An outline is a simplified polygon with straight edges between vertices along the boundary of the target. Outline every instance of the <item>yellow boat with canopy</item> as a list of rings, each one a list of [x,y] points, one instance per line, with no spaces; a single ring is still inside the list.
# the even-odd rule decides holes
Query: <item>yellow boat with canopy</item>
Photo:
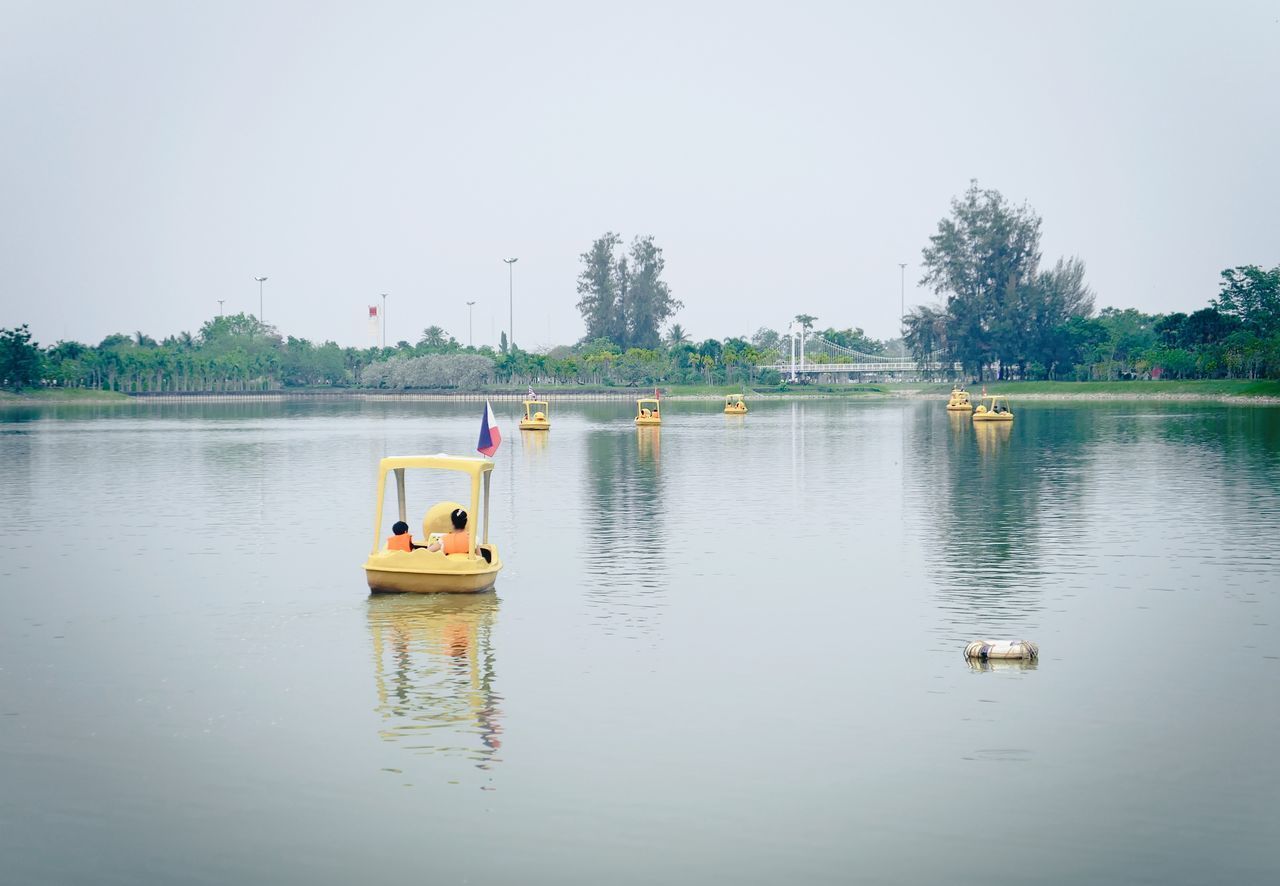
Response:
[[[736,414],[743,415],[748,411],[743,394],[730,394],[725,397],[724,413],[729,414]]]
[[[549,409],[549,401],[541,400],[523,400],[524,415],[519,424],[519,430],[533,430],[542,431],[549,430],[550,424],[548,417]]]
[[[441,454],[430,456],[387,457],[380,460],[377,483],[375,528],[372,551],[363,566],[371,592],[432,593],[473,593],[492,589],[502,566],[497,547],[489,542],[490,478],[494,463],[488,459],[473,457],[455,457]],[[422,524],[422,544],[441,539],[452,529],[451,514],[456,508],[467,512],[467,553],[447,554],[422,548],[392,550],[385,546],[382,531],[383,508],[388,474],[395,476],[399,521],[407,522],[405,473],[410,470],[419,470],[463,473],[470,481],[469,509],[454,501],[440,501],[427,511]]]
[[[661,426],[660,406],[658,398],[639,398],[637,402],[637,414],[635,420],[636,426]]]
[[[955,385],[952,390],[946,407],[947,411],[958,412],[972,412],[973,406],[970,393],[964,389],[959,385]]]
[[[1010,408],[1006,397],[995,395],[984,395],[972,416],[972,420],[976,422],[1009,422],[1013,421],[1014,416]]]

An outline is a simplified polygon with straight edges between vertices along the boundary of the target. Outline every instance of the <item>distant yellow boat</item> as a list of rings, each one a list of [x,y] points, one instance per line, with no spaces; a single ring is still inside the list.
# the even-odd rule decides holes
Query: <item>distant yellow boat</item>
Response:
[[[550,424],[548,417],[549,409],[549,403],[544,400],[523,400],[524,415],[519,424],[519,430],[533,430],[542,431],[549,430]]]
[[[980,403],[974,412],[972,418],[976,422],[1010,422],[1014,420],[1014,415],[1009,407],[1007,397],[990,395],[982,397]]]
[[[661,425],[660,407],[659,400],[655,398],[642,398],[637,400],[637,414],[635,420],[636,426],[657,426]]]
[[[743,394],[732,394],[726,396],[725,400],[724,413],[729,414],[745,415],[748,410]]]
[[[947,411],[962,412],[971,412],[973,408],[970,393],[964,390],[962,386],[955,386],[951,392],[950,398],[946,406]]]
[[[497,548],[488,540],[490,478],[494,462],[483,458],[436,455],[382,458],[380,462],[377,485],[375,529],[372,551],[363,566],[371,592],[434,593],[472,593],[492,589],[502,565]],[[407,550],[393,550],[383,545],[382,520],[387,474],[395,474],[399,521],[407,522],[405,471],[411,469],[458,472],[466,474],[470,481],[470,506],[467,512],[467,553],[444,554],[443,550],[430,551],[423,547],[410,547],[411,539],[405,536]],[[456,502],[442,501],[428,509],[423,521],[423,544],[438,540],[452,528],[451,513],[464,507]]]

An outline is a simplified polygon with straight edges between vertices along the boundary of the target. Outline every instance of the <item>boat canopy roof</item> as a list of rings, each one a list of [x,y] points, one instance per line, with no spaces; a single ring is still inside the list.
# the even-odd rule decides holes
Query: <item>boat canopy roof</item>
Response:
[[[541,406],[545,407],[549,406],[549,401],[545,400],[535,400],[524,400],[523,405],[527,408],[533,406]]]
[[[492,471],[494,464],[493,460],[477,457],[453,456],[442,454],[425,456],[407,456],[385,457],[380,460],[379,471],[384,474],[390,471],[400,469],[429,469],[459,471],[467,474],[474,480]]]
[[[659,400],[656,398],[641,398],[637,400],[637,406],[642,406],[649,403],[658,404]]]

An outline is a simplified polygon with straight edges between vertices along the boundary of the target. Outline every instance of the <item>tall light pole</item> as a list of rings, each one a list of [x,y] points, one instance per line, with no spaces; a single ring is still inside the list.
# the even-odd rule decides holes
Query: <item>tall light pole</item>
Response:
[[[388,293],[382,293],[381,297],[383,301],[382,310],[382,346],[384,350],[386,347],[386,315],[387,307],[386,309]]]
[[[905,333],[905,271],[906,263],[899,263],[901,272],[900,316],[900,334]]]
[[[260,295],[260,308],[258,318],[259,324],[264,323],[263,312],[263,284],[268,278],[265,276],[255,276],[254,279],[259,283]]]
[[[218,299],[219,309],[219,317],[224,316],[223,306],[226,299]]]
[[[469,330],[468,343],[468,347],[473,347],[473,308],[476,302],[474,301],[467,301],[466,303],[469,309],[468,326]]]
[[[513,264],[518,261],[517,257],[502,259],[508,265],[509,271],[509,318],[508,347],[509,351],[514,351],[515,345],[514,341],[513,322]]]

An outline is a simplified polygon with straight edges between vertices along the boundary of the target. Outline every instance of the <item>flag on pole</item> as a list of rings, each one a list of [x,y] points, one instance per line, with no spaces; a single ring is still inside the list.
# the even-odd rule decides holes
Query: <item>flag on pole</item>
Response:
[[[478,452],[488,457],[492,457],[499,447],[501,441],[501,437],[496,418],[489,402],[486,400],[477,448]]]

